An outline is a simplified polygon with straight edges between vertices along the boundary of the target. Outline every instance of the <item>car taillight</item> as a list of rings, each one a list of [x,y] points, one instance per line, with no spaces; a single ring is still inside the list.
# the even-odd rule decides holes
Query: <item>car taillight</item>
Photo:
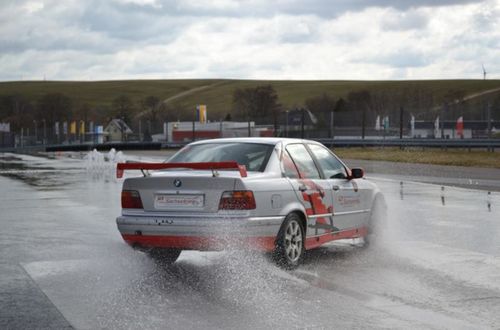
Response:
[[[252,191],[226,191],[222,194],[219,206],[219,210],[244,210],[255,209],[256,207],[255,199]]]
[[[121,202],[122,208],[131,208],[142,209],[143,207],[141,199],[138,191],[128,190],[123,190],[121,196]]]

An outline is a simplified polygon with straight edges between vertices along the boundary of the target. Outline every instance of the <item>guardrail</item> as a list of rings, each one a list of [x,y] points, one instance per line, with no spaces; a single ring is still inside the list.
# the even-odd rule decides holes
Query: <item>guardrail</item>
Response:
[[[110,150],[112,148],[119,150],[160,150],[163,145],[159,142],[114,142],[116,143],[90,144],[78,144],[56,145],[45,146],[45,151],[49,152],[54,151],[89,151],[95,149],[102,151]]]
[[[481,148],[489,151],[493,151],[497,148],[500,148],[500,139],[415,139],[408,138],[404,139],[327,139],[312,139],[331,147],[400,147],[404,148],[409,147],[436,148],[440,148],[444,149],[451,148],[474,149]]]
[[[463,149],[485,149],[489,151],[493,151],[500,148],[500,139],[413,139],[409,138],[399,139],[392,138],[386,139],[347,139],[309,138],[322,143],[331,148],[352,147],[390,147],[411,148],[416,147],[420,148]],[[62,151],[89,151],[95,149],[102,151],[106,151],[114,148],[117,150],[148,150],[175,149],[183,147],[187,143],[179,142],[162,143],[158,142],[119,142],[113,143],[94,144],[90,143],[84,144],[69,144],[28,146],[15,148],[0,148],[0,152],[34,152],[45,151],[49,152]]]

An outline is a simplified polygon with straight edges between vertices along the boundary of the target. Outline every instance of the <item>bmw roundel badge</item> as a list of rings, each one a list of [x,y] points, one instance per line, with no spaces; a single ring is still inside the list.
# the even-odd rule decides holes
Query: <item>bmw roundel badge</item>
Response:
[[[182,183],[183,182],[179,179],[175,179],[174,182],[173,181],[175,187],[181,187]]]

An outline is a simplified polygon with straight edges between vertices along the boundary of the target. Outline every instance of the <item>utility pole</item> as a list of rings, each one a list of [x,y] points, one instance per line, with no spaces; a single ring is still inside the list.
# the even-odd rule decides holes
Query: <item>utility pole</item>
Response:
[[[365,134],[366,118],[366,109],[367,108],[363,107],[362,114],[362,132],[361,137],[363,141],[365,138]]]
[[[303,107],[301,110],[301,139],[304,139],[305,121],[305,110]]]
[[[289,116],[289,112],[290,111],[286,110],[286,114],[285,118],[286,116],[285,121],[286,119],[285,126],[285,137],[288,137],[288,128]]]
[[[443,105],[441,118],[440,122],[441,134],[441,138],[443,139],[445,138],[444,129],[445,114],[447,111],[447,107],[448,107],[447,103],[444,103]]]
[[[195,128],[195,121],[193,118],[192,125],[192,141],[195,141],[196,137]]]
[[[247,110],[247,123],[248,137],[251,137],[251,130],[250,115],[249,110]]]
[[[400,139],[404,138],[403,137],[403,121],[404,109],[402,105],[400,108]]]
[[[142,134],[142,121],[143,120],[139,119],[139,141],[141,142],[143,141]]]
[[[330,115],[329,138],[332,139],[334,138],[334,112],[333,109],[330,113]]]
[[[120,126],[121,136],[121,142],[124,142],[124,118],[122,115],[121,120],[121,122],[119,122]]]
[[[44,119],[42,119],[43,125],[43,145],[47,144],[46,143],[46,120]]]
[[[37,121],[35,120],[33,120],[34,126],[35,142],[34,140],[35,144],[36,146],[37,140]]]
[[[488,138],[491,139],[491,134],[492,130],[491,123],[491,102],[488,102],[487,105],[487,126]]]

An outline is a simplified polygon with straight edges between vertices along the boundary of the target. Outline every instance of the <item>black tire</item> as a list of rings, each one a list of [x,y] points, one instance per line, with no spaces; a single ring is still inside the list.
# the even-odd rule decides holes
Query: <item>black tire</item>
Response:
[[[177,249],[158,248],[154,248],[150,250],[149,249],[148,253],[151,258],[156,262],[162,265],[170,265],[174,263],[178,258],[182,251],[183,250]]]
[[[386,204],[384,199],[381,195],[380,197],[376,197],[372,205],[370,216],[368,224],[368,231],[367,236],[364,237],[364,246],[367,247],[374,244],[377,240],[377,236],[379,236],[382,224],[385,222],[387,213],[386,208]]]
[[[302,260],[305,252],[305,248],[304,244],[305,240],[305,233],[301,219],[299,215],[295,213],[290,213],[285,219],[281,227],[277,237],[275,250],[274,253],[274,261],[281,267],[288,269],[294,269],[298,267]]]

